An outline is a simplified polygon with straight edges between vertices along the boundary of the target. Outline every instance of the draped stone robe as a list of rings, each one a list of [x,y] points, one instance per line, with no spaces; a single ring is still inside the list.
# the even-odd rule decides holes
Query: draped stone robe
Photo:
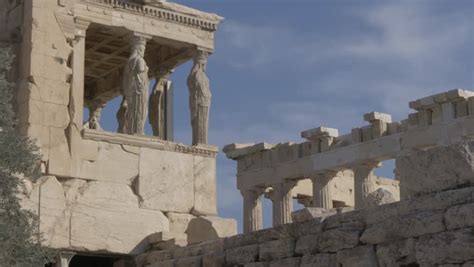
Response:
[[[209,80],[205,72],[207,61],[207,59],[201,55],[195,58],[193,67],[187,81],[189,92],[189,103],[191,114],[191,123],[193,132],[192,137],[192,145],[203,144],[207,144],[208,140],[208,129],[209,113],[212,95],[210,89]]]
[[[138,47],[141,45],[137,45],[133,50],[131,55],[124,69],[123,89],[124,99],[125,103],[121,104],[126,106],[126,110],[124,116],[122,132],[126,134],[136,134],[143,135],[147,115],[148,103],[148,67],[143,57],[144,47]]]

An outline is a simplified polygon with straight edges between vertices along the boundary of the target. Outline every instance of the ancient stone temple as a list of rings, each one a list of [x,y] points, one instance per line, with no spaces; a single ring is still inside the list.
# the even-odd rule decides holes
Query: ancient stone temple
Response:
[[[208,119],[211,100],[209,80],[206,73],[206,63],[214,48],[214,34],[223,18],[167,1],[99,0],[18,0],[1,2],[2,31],[1,41],[11,46],[16,57],[12,78],[17,85],[17,106],[20,132],[35,139],[42,155],[41,165],[44,176],[35,184],[28,184],[22,198],[23,206],[38,213],[46,245],[60,250],[57,266],[87,266],[87,257],[103,256],[110,261],[141,253],[157,240],[173,237],[173,242],[179,245],[236,234],[235,220],[217,217],[216,198],[216,155],[219,148],[207,144]],[[188,80],[190,96],[189,109],[193,140],[192,144],[185,145],[172,142],[173,95],[171,82],[173,70],[189,61],[195,63]],[[101,126],[101,113],[110,101],[117,98],[121,100],[120,108],[116,111],[118,132],[105,132]],[[153,136],[145,136],[144,129],[149,122],[153,131]]]
[[[156,247],[134,258],[138,266],[214,266],[327,267],[448,266],[471,267],[474,262],[474,92],[456,89],[409,102],[409,106],[416,111],[403,120],[393,122],[390,115],[376,112],[364,114],[367,125],[353,128],[349,133],[340,135],[337,129],[320,127],[303,131],[300,136],[306,140],[299,143],[266,144],[231,144],[224,148],[226,155],[237,162],[237,186],[243,196],[244,234],[192,244],[185,247]],[[395,159],[395,180],[378,177],[373,173],[380,163],[390,159]],[[273,228],[262,229],[262,195],[272,200]],[[307,207],[292,212],[294,198],[300,200]]]
[[[421,193],[430,192],[429,188],[436,185],[435,181],[411,174],[418,166],[407,167],[411,163],[401,160],[401,156],[429,148],[449,145],[472,137],[471,119],[474,114],[474,93],[463,89],[455,89],[450,91],[430,96],[410,102],[409,106],[418,112],[399,122],[392,121],[391,115],[378,112],[366,113],[363,117],[368,124],[360,127],[353,128],[350,133],[339,135],[338,129],[319,127],[301,132],[301,137],[307,140],[301,143],[286,143],[275,145],[265,143],[255,144],[230,144],[223,149],[228,157],[237,161],[237,186],[243,196],[244,218],[244,232],[248,233],[262,229],[262,209],[261,200],[263,195],[271,199],[273,206],[273,225],[276,226],[301,220],[355,209],[360,210],[409,198]],[[396,161],[395,180],[376,176],[373,171],[384,162],[392,159]],[[293,199],[297,199],[305,205],[305,209],[293,212]]]

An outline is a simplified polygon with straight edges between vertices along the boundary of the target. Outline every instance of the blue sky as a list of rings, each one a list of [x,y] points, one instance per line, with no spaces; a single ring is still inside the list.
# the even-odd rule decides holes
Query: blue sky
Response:
[[[226,18],[216,34],[216,52],[210,57],[208,69],[213,95],[210,123],[210,143],[220,147],[232,143],[301,141],[300,132],[306,129],[322,126],[338,128],[341,133],[346,133],[352,128],[363,125],[362,115],[367,112],[376,111],[389,113],[398,121],[409,114],[408,101],[439,92],[455,88],[474,89],[474,0],[387,1],[343,0],[227,0],[180,0],[175,2],[206,11],[217,13]],[[235,183],[236,164],[221,153],[218,157],[218,201],[220,216],[237,218],[241,230],[242,200]],[[188,63],[178,68],[171,78],[175,83],[175,137],[178,142],[189,144],[191,138],[186,81],[191,65]],[[104,113],[103,125],[106,130],[115,131],[115,113],[119,104],[114,100]],[[270,224],[271,208],[265,200],[264,220],[266,225]],[[382,170],[382,174],[390,176],[390,163],[388,169]]]

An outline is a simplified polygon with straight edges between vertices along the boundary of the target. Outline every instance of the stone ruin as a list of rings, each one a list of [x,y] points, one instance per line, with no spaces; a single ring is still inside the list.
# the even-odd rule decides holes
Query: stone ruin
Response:
[[[16,84],[16,107],[20,133],[35,139],[42,155],[41,165],[43,176],[35,185],[25,181],[25,189],[21,197],[23,207],[31,210],[38,214],[45,245],[60,250],[56,266],[79,266],[89,257],[104,256],[111,261],[142,253],[158,238],[173,236],[180,246],[193,242],[229,236],[237,233],[236,220],[217,217],[216,188],[216,156],[219,148],[208,144],[207,135],[211,93],[206,68],[208,57],[214,52],[214,34],[223,17],[165,1],[88,0],[2,0],[0,4],[0,45],[11,47],[15,57],[14,67],[9,74],[9,79]],[[173,142],[173,88],[170,76],[174,70],[190,60],[194,63],[188,79],[190,120],[192,127],[192,145],[186,145]],[[118,123],[117,133],[104,131],[101,126],[101,113],[111,100],[121,98],[120,108],[115,111]],[[154,135],[144,136],[144,128],[148,122]]]
[[[463,266],[474,267],[474,92],[456,89],[410,102],[409,106],[417,111],[401,122],[392,122],[390,115],[376,112],[365,114],[364,118],[370,125],[352,129],[351,133],[339,135],[337,129],[321,127],[302,132],[301,136],[308,140],[302,143],[266,144],[232,144],[223,148],[228,157],[237,161],[237,186],[244,199],[244,234],[192,244],[185,247],[161,248],[155,247],[148,252],[137,256],[134,263],[138,266],[154,267],[169,266],[317,267]],[[375,176],[373,172],[380,162],[394,158],[396,163],[395,180]],[[273,228],[262,229],[262,196],[270,198],[273,205]],[[304,209],[292,212],[294,199],[303,200]]]
[[[227,157],[237,161],[237,186],[244,199],[244,234],[236,235],[236,220],[217,217],[216,205],[216,158],[218,148],[207,143],[208,119],[212,96],[206,71],[207,59],[214,49],[214,34],[223,17],[162,0],[3,0],[0,6],[0,45],[12,46],[16,59],[8,78],[17,85],[16,106],[20,134],[34,138],[42,153],[42,178],[35,184],[25,182],[22,205],[38,214],[45,245],[59,250],[56,267],[85,266],[105,258],[112,267],[206,266],[474,266],[474,140],[474,93],[458,89],[413,101],[409,106],[417,111],[401,122],[392,122],[390,115],[374,112],[363,115],[367,125],[340,136],[337,129],[321,127],[302,132],[304,143],[262,144],[232,144],[223,148]],[[193,144],[185,145],[173,142],[173,70],[189,60],[194,62],[188,81]],[[101,126],[101,115],[105,106],[118,96],[122,101],[116,113],[118,128],[116,133],[104,131]],[[383,160],[396,160],[396,180],[375,176],[373,171]],[[261,196],[271,199],[273,204],[273,228],[263,230]],[[292,211],[294,198],[306,207],[302,210]],[[143,134],[147,122],[153,131],[152,137]]]
[[[228,157],[237,161],[237,186],[244,199],[244,232],[250,232],[262,229],[262,213],[261,196],[270,190],[273,207],[273,226],[292,222],[292,212],[297,222],[299,217],[316,216],[354,209],[364,209],[379,204],[384,204],[410,198],[418,194],[444,190],[458,184],[469,183],[469,170],[459,170],[455,163],[448,167],[453,169],[451,176],[457,177],[457,182],[448,176],[431,177],[422,172],[416,172],[422,162],[413,160],[406,160],[403,156],[435,147],[451,145],[470,138],[473,134],[471,127],[471,116],[474,116],[474,92],[459,89],[434,95],[410,102],[409,106],[417,111],[401,122],[393,122],[391,115],[377,112],[368,113],[363,116],[368,125],[352,129],[350,133],[339,135],[337,129],[322,127],[307,130],[302,132],[300,136],[308,140],[302,143],[286,143],[275,145],[265,143],[255,144],[230,144],[223,149]],[[392,159],[396,160],[395,180],[375,176],[374,171],[384,161]],[[431,167],[444,174],[448,163],[440,159],[434,167],[425,162],[425,168]],[[293,198],[300,200],[307,209],[293,212]]]

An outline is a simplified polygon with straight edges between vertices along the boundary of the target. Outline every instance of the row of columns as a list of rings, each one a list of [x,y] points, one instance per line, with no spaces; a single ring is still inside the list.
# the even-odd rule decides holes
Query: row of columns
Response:
[[[152,38],[150,36],[134,32],[131,45],[131,55],[124,69],[124,77],[122,89],[123,100],[117,115],[119,127],[118,131],[127,134],[143,134],[149,108],[148,97],[148,67],[144,58],[147,41]],[[212,96],[206,71],[209,52],[197,49],[193,56],[193,66],[187,80],[189,92],[189,107],[191,115],[192,137],[192,145],[208,144],[208,134],[209,112]],[[72,70],[73,74],[69,113],[71,118],[70,128],[81,130],[83,125],[84,86],[85,58],[85,44],[86,32],[90,24],[87,20],[77,17],[75,21],[75,27],[72,40],[73,52]],[[162,89],[159,82],[167,79],[172,70],[166,69],[155,74],[158,82],[158,87],[155,86],[152,96],[157,98],[150,102],[154,112],[163,113]],[[151,114],[149,119],[153,126],[154,134],[164,139],[165,135],[163,127],[164,119],[163,114]],[[105,104],[97,103],[90,114],[89,127],[99,129],[100,113]]]
[[[272,190],[268,196],[272,203],[272,218],[274,227],[283,224],[292,223],[291,214],[293,210],[292,188],[296,185],[297,180],[289,180],[271,186]],[[266,188],[261,187],[248,190],[241,190],[244,202],[243,227],[245,233],[261,230],[263,227],[262,204],[262,195],[264,195]],[[363,209],[366,205],[365,201],[369,194],[375,190],[374,185],[375,176],[373,170],[379,166],[379,162],[369,162],[357,165],[352,168],[354,175],[354,198],[355,209]],[[316,173],[310,177],[313,185],[313,206],[326,209],[333,209],[333,202],[331,188],[331,182],[337,175],[338,171],[325,171]]]

